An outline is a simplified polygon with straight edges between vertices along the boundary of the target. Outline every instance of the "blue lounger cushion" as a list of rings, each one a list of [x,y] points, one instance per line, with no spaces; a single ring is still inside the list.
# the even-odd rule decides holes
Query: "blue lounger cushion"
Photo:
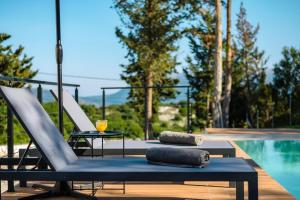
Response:
[[[191,134],[176,132],[167,131],[163,131],[160,135],[159,137],[159,141],[162,143],[167,144],[175,144],[190,145],[197,146],[201,144],[203,140],[201,139],[203,138],[199,135]]]
[[[172,165],[184,167],[203,167],[209,163],[209,153],[206,151],[201,150],[197,149],[184,149],[165,147],[160,147],[158,148],[150,148],[146,153],[146,157],[149,163],[155,164],[166,165]]]

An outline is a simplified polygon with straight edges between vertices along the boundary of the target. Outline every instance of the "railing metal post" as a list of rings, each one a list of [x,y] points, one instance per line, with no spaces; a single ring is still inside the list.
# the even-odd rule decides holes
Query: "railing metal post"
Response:
[[[75,100],[78,104],[79,100],[78,87],[76,85],[75,90]]]
[[[292,126],[292,93],[290,93],[289,98],[289,126]]]
[[[256,128],[259,129],[259,110],[257,106],[257,121]]]
[[[39,84],[38,89],[38,94],[37,92],[38,96],[38,99],[41,104],[43,103],[43,90],[41,84]],[[38,165],[38,169],[47,169],[47,164],[46,166],[44,162],[40,162]],[[21,182],[20,180],[20,186],[22,182],[22,184],[23,184],[27,183],[25,181],[23,182],[24,181]]]
[[[190,133],[191,133],[190,120],[190,90],[188,86],[187,89],[187,132]]]
[[[14,143],[13,122],[13,112],[9,106],[7,106],[7,152],[8,158],[13,158],[14,154]],[[8,181],[8,192],[14,192],[14,181]],[[8,170],[13,170],[13,165],[11,164],[8,165]]]
[[[272,128],[274,128],[274,102],[272,105]]]
[[[14,140],[13,123],[13,112],[9,106],[8,104],[7,106],[7,154],[8,158],[13,158],[14,156]],[[14,181],[8,181],[8,192],[13,192],[15,191],[14,186]],[[11,164],[8,165],[8,170],[13,170],[13,165]],[[12,82],[10,81],[9,80],[9,84],[10,88],[12,86]]]
[[[37,97],[40,103],[42,104],[43,102],[43,97],[42,88],[41,84],[39,84],[37,90]]]
[[[146,85],[144,88],[145,95],[144,93],[144,139],[147,140],[149,139],[149,125],[147,117],[148,107],[147,100],[148,102],[147,87]]]
[[[103,87],[102,92],[102,119],[104,120],[106,118],[105,115],[105,110],[106,112],[105,107],[105,90]]]

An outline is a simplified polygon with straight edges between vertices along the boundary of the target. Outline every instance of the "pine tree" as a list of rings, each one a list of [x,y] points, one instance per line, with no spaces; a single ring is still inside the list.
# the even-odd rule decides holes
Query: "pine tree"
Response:
[[[131,86],[149,87],[153,86],[174,85],[178,83],[178,80],[171,76],[176,72],[177,59],[174,55],[178,48],[176,42],[181,36],[179,29],[180,24],[183,18],[183,12],[178,12],[178,5],[175,1],[159,0],[133,0],[129,1],[121,0],[114,0],[114,6],[122,20],[123,28],[116,28],[116,34],[120,41],[127,49],[127,54],[128,64],[122,64],[123,71],[121,78],[127,82]],[[155,89],[149,88],[145,90],[147,91],[132,89],[129,97],[131,105],[142,114],[144,111],[144,97],[146,97],[147,119],[146,130],[151,129],[151,123],[153,116],[153,112],[156,113],[158,108],[158,104],[160,100],[170,98],[175,96],[175,89]],[[145,135],[149,134],[149,138],[153,137],[151,131]]]
[[[188,67],[184,69],[185,76],[186,76],[191,86],[192,93],[192,97],[195,101],[194,106],[196,117],[193,121],[193,125],[203,128],[209,126],[210,117],[211,97],[213,89],[213,70],[215,63],[215,36],[216,20],[214,10],[214,5],[210,3],[206,4],[202,4],[200,8],[194,10],[199,11],[194,13],[196,16],[196,25],[187,30],[187,36],[193,57],[189,56],[187,58]]]
[[[14,77],[25,78],[31,78],[35,76],[37,72],[31,69],[32,65],[32,57],[28,57],[25,53],[23,55],[24,47],[20,46],[14,50],[12,45],[7,45],[3,44],[12,36],[4,33],[0,33],[0,76]],[[0,117],[0,122],[4,122],[6,118],[4,110],[5,110],[5,104],[2,99],[0,102],[0,110],[1,108]],[[25,84],[24,83],[12,82],[11,85],[13,87],[21,87]],[[5,128],[5,123],[0,123],[0,132],[4,134]],[[0,81],[0,85],[4,85],[8,86],[10,84],[6,81]]]
[[[233,85],[231,109],[230,116],[231,114],[231,122],[236,125],[243,126],[242,124],[247,123],[247,126],[254,127],[254,117],[256,113],[258,97],[257,94],[258,88],[260,88],[262,84],[265,84],[265,66],[267,62],[264,51],[260,51],[256,44],[257,40],[257,35],[259,30],[259,26],[253,27],[247,19],[247,15],[246,10],[243,6],[242,3],[240,9],[236,26],[237,28],[236,44],[234,46],[235,57],[233,63]]]
[[[13,47],[10,45],[6,45],[2,44],[5,43],[11,36],[7,34],[3,33],[0,33],[0,75],[3,76],[13,77],[26,78],[30,78],[34,77],[37,73],[38,72],[31,69],[32,65],[32,57],[29,57],[25,54],[23,54],[24,48],[23,46],[19,46],[16,50],[13,50]],[[23,83],[19,83],[13,82],[12,85],[14,87],[21,87],[25,84]],[[2,85],[8,85],[8,81],[0,81],[1,86]]]
[[[283,47],[282,54],[283,58],[279,62],[275,64],[273,70],[274,76],[273,80],[275,95],[274,94],[276,106],[275,104],[277,115],[282,118],[289,119],[288,114],[290,99],[292,104],[293,115],[300,112],[299,106],[295,106],[295,102],[299,102],[300,98],[300,50],[293,47],[287,48],[289,47]],[[278,122],[279,123],[283,123],[288,124],[286,119],[286,121]],[[293,116],[295,122],[300,120],[300,119],[295,119],[295,116]]]
[[[279,63],[275,64],[273,71],[274,71],[274,77],[273,79],[274,85],[280,96],[284,97],[288,97],[291,89],[292,91],[295,87],[299,87],[300,79],[300,51],[293,47],[289,48],[288,47],[284,47],[282,51],[282,55],[283,57],[280,61]]]

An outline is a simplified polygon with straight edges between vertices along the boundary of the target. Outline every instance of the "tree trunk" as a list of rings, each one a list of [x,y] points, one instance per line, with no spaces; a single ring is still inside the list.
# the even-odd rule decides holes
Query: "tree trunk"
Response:
[[[207,95],[207,102],[206,111],[207,111],[206,115],[207,113],[206,118],[206,127],[204,128],[211,128],[210,125],[211,127],[210,118],[211,120],[210,115],[210,90]]]
[[[216,6],[216,14],[217,18],[216,25],[216,49],[215,58],[214,79],[214,87],[213,108],[213,123],[214,127],[218,128],[223,127],[222,112],[221,104],[222,86],[222,31],[221,6],[221,0],[215,0]]]
[[[146,78],[146,87],[147,85],[146,92],[146,111],[145,109],[146,117],[145,132],[147,140],[148,139],[153,139],[152,127],[153,107],[153,87],[152,89],[153,83],[153,74],[150,70]]]
[[[223,105],[223,112],[224,126],[228,128],[229,126],[229,119],[230,105],[231,99],[232,79],[232,64],[231,66],[232,61],[232,57],[231,40],[231,0],[227,0],[227,29],[226,48],[226,58],[225,77],[225,87]]]

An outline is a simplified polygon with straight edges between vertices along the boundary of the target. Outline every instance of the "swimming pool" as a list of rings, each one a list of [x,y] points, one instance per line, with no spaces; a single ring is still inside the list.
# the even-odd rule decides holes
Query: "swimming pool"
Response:
[[[286,141],[264,140],[258,140],[252,141],[236,141],[236,145],[237,144],[259,165],[270,175],[275,179],[282,185],[292,194],[298,199],[300,199],[300,182],[299,184],[300,176],[300,141]]]

